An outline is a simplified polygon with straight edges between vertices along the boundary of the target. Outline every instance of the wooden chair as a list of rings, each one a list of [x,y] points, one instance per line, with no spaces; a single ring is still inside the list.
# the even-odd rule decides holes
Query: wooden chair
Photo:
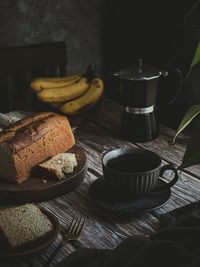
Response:
[[[56,43],[39,44],[16,47],[0,48],[0,112],[7,112],[13,110],[23,110],[34,111],[41,110],[43,105],[39,103],[34,93],[30,88],[30,83],[33,78],[37,77],[46,76],[44,77],[53,76],[62,76],[66,75],[66,67],[67,63],[66,52],[66,47],[64,42],[54,42]]]

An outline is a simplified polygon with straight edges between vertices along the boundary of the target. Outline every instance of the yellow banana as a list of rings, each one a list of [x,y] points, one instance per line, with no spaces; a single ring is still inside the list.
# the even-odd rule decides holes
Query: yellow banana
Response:
[[[86,110],[91,107],[96,103],[98,102],[98,101],[101,97],[103,93],[103,89],[104,87],[103,82],[100,78],[96,78],[94,79],[93,79],[89,88],[85,94],[78,98],[68,102],[61,106],[60,110],[64,113],[70,115],[75,115],[80,113]]]
[[[44,89],[56,88],[60,88],[61,87],[66,86],[75,82],[79,80],[83,76],[79,75],[72,75],[74,76],[64,77],[46,77],[38,78],[32,81],[31,84],[31,88],[36,92],[38,92]]]
[[[74,83],[70,84],[66,86],[60,87],[59,90],[56,88],[51,88],[47,90],[43,90],[38,92],[37,95],[39,99],[43,102],[47,102],[47,103],[51,102],[55,102],[55,103],[59,102],[63,102],[71,100],[81,96],[82,95],[86,92],[89,87],[89,85],[86,78],[82,78],[78,81]]]

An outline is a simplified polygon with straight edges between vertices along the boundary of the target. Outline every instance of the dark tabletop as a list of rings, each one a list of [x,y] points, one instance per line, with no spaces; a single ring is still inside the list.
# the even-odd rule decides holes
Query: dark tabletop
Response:
[[[117,246],[123,240],[128,237],[138,234],[149,235],[156,232],[160,224],[159,216],[162,214],[200,199],[200,166],[195,166],[187,169],[181,172],[181,178],[172,189],[172,194],[170,200],[163,206],[154,211],[145,213],[120,215],[104,211],[95,207],[88,197],[88,190],[91,183],[96,179],[102,176],[101,157],[107,151],[119,147],[140,147],[147,148],[159,154],[163,160],[163,164],[170,163],[179,164],[183,155],[187,139],[184,135],[180,135],[175,145],[170,144],[175,131],[160,125],[159,133],[159,137],[151,142],[134,144],[124,140],[118,135],[121,115],[121,107],[115,103],[105,100],[103,113],[95,121],[86,123],[74,129],[74,132],[77,143],[85,150],[88,162],[88,171],[84,180],[76,190],[68,194],[49,201],[47,201],[39,204],[53,213],[59,220],[61,227],[61,234],[67,229],[73,216],[80,215],[87,218],[85,226],[78,241],[70,242],[64,245],[55,258],[52,266],[59,262],[72,252],[81,247],[94,248],[107,248],[111,249]],[[57,240],[48,249],[41,253],[26,260],[16,261],[14,265],[5,263],[1,266],[37,266],[43,266],[58,244],[60,239],[60,235]],[[25,116],[25,112],[12,112],[4,115],[0,114],[0,125],[3,127]],[[170,181],[169,173],[165,173],[165,180]]]

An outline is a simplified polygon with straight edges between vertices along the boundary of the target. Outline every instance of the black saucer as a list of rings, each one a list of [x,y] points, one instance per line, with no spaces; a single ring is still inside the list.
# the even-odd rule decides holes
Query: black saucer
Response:
[[[98,179],[93,182],[89,189],[89,196],[92,201],[97,205],[102,208],[115,212],[130,212],[132,213],[150,211],[156,209],[162,206],[169,199],[171,195],[171,191],[170,188],[169,188],[165,190],[160,190],[159,192],[159,188],[162,184],[163,185],[167,183],[161,179],[158,180],[158,184],[156,186],[154,190],[143,196],[138,197],[132,200],[122,200],[118,201],[112,200],[112,194],[113,194],[108,188],[103,178],[99,179]]]

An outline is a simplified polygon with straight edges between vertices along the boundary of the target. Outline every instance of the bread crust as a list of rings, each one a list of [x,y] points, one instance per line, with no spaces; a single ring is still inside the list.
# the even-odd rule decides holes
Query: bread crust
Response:
[[[3,141],[7,141],[10,139],[14,136],[16,131],[21,128],[29,125],[33,123],[42,119],[44,119],[56,113],[50,112],[37,112],[39,113],[35,113],[12,124],[12,125],[5,128],[0,132],[0,143],[5,142]]]
[[[65,116],[50,112],[40,112],[32,115],[15,123],[10,127],[7,128],[0,133],[0,159],[3,163],[4,166],[0,166],[0,177],[12,183],[20,183],[26,180],[30,176],[32,168],[43,161],[51,157],[68,150],[75,144],[75,140],[68,120]]]

